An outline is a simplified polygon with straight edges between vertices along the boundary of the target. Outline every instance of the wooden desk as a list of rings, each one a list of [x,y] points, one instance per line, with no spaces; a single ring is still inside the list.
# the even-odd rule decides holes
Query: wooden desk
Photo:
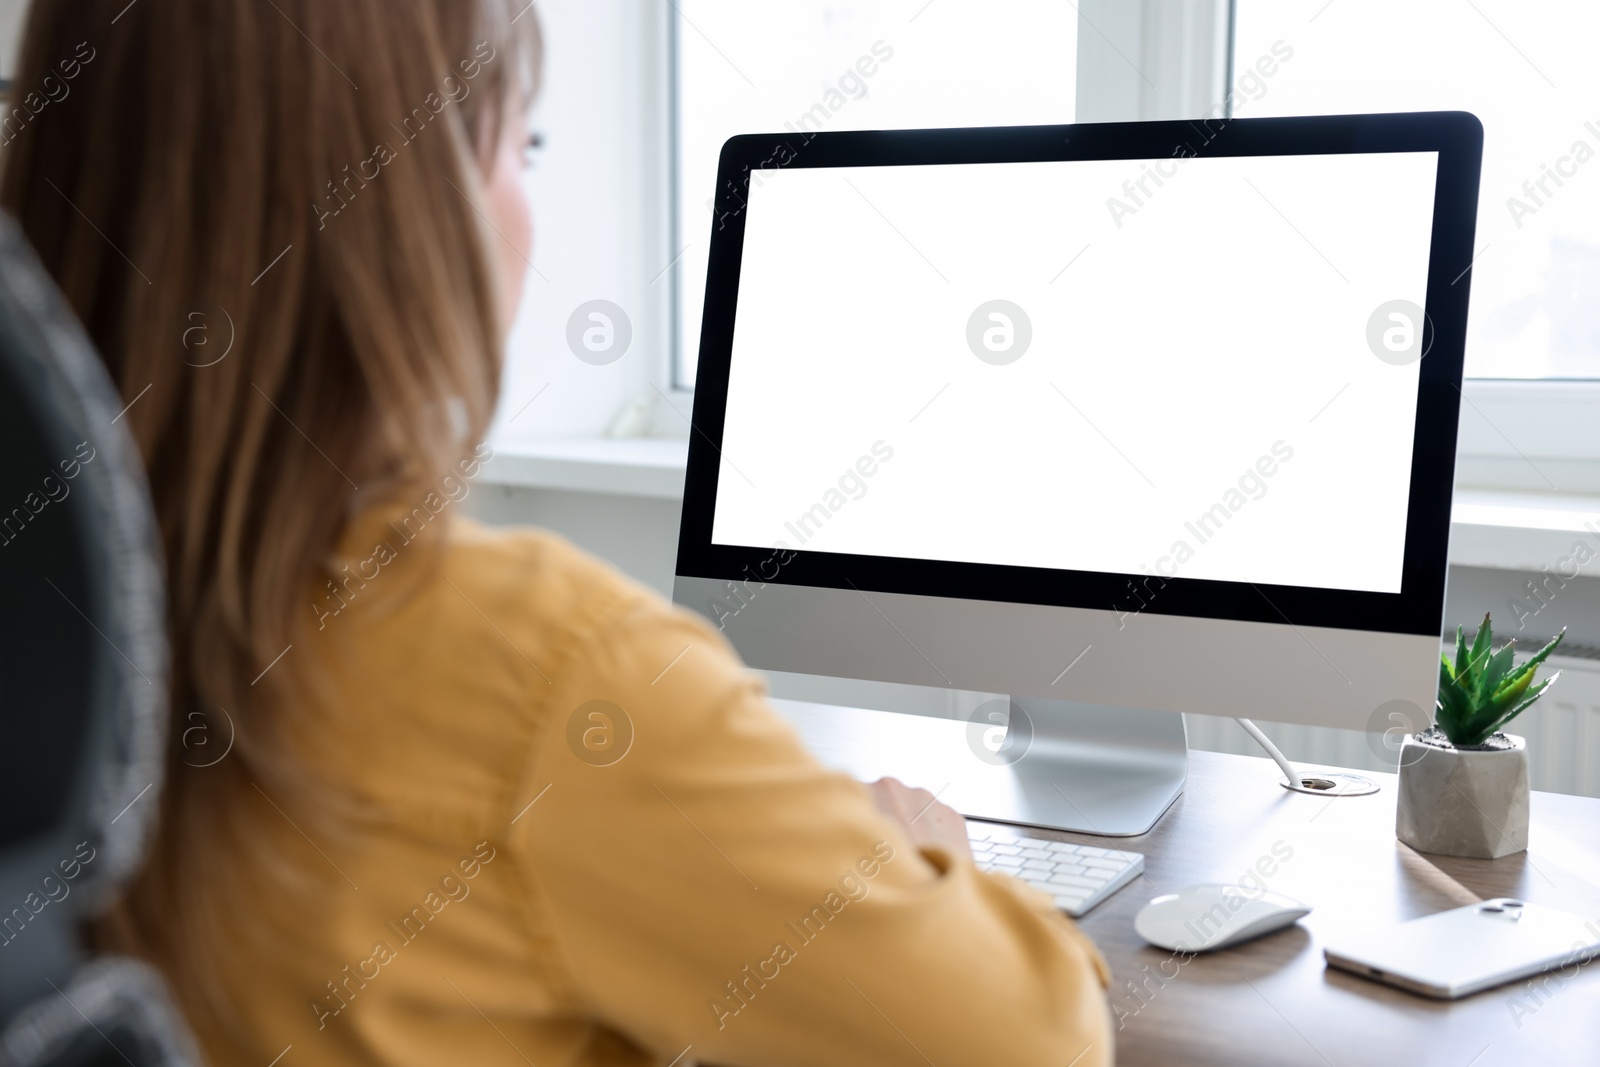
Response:
[[[1146,873],[1079,921],[1103,951],[1115,975],[1109,997],[1120,1022],[1117,1063],[1134,1065],[1190,1065],[1484,1067],[1518,1064],[1600,1064],[1600,960],[1577,972],[1557,972],[1455,1001],[1433,1001],[1326,967],[1322,947],[1332,939],[1493,897],[1509,896],[1600,919],[1600,799],[1534,793],[1529,852],[1491,861],[1420,855],[1395,839],[1395,776],[1373,775],[1383,788],[1367,797],[1325,798],[1288,792],[1277,784],[1281,776],[1271,760],[1195,751],[1185,792],[1151,832],[1136,838],[1109,839],[1044,831],[1046,836],[1138,851],[1146,855]],[[1150,898],[1185,885],[1237,881],[1275,848],[1293,852],[1268,880],[1270,890],[1303,900],[1315,909],[1298,925],[1243,946],[1183,962],[1142,942],[1133,929],[1134,915]],[[837,763],[838,746],[854,732],[849,716],[796,711],[782,708],[825,761]],[[913,783],[935,790],[943,783]]]

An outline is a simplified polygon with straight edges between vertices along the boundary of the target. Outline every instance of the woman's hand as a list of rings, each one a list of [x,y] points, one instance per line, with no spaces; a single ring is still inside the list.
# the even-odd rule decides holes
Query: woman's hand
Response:
[[[940,847],[956,855],[971,859],[972,855],[965,821],[961,815],[948,806],[938,802],[926,789],[908,787],[895,778],[883,778],[869,785],[874,801],[883,812],[902,826],[916,845]]]

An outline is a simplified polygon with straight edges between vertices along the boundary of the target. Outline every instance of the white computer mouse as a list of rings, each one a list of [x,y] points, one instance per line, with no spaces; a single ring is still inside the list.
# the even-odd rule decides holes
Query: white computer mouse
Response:
[[[1185,952],[1211,951],[1234,945],[1281,929],[1292,924],[1310,912],[1311,907],[1286,896],[1235,885],[1197,885],[1155,898],[1135,918],[1135,929],[1144,940],[1160,948]]]

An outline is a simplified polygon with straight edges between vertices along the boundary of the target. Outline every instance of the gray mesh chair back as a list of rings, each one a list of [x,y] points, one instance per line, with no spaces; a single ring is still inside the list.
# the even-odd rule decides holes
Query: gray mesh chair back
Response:
[[[166,726],[166,673],[162,573],[157,533],[142,464],[120,420],[121,404],[86,336],[12,221],[0,216],[0,1067],[130,1064],[142,1067],[200,1062],[159,974],[134,960],[88,956],[81,928],[138,866],[157,814]]]

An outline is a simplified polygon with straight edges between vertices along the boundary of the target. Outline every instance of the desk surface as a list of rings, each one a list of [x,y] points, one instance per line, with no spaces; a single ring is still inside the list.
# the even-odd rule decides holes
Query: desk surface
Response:
[[[1040,830],[1046,836],[1139,851],[1146,856],[1145,874],[1079,921],[1107,958],[1115,978],[1109,997],[1120,1020],[1117,1063],[1135,1065],[1404,1065],[1408,1067],[1487,1067],[1600,1063],[1600,973],[1600,964],[1505,986],[1454,1002],[1427,999],[1325,967],[1321,950],[1331,940],[1493,897],[1510,896],[1600,919],[1600,799],[1534,793],[1529,852],[1492,861],[1421,855],[1394,837],[1396,793],[1394,775],[1371,775],[1383,788],[1367,797],[1329,798],[1292,793],[1277,785],[1281,775],[1268,759],[1195,751],[1185,792],[1149,834],[1115,840]],[[1293,852],[1268,880],[1270,889],[1305,901],[1315,909],[1296,926],[1242,946],[1178,963],[1171,953],[1145,945],[1133,930],[1133,916],[1150,898],[1182,886],[1206,882],[1235,882],[1275,849]],[[783,709],[823,758],[851,734],[861,712]]]

